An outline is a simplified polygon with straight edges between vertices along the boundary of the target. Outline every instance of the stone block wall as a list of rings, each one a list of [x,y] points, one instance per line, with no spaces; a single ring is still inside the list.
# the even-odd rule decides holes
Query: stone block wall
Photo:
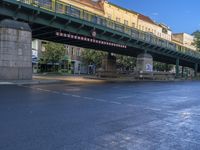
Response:
[[[31,48],[32,34],[31,32],[26,30],[20,29],[9,28],[9,26],[4,26],[0,24],[0,80],[16,80],[21,79],[19,80],[28,79],[32,79],[32,53]]]

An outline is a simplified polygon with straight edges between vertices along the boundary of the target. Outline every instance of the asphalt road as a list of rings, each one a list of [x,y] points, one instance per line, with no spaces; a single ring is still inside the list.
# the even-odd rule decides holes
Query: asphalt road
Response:
[[[60,84],[32,85],[28,86],[6,85],[0,85],[0,150],[200,150],[200,82],[170,82],[124,83],[80,84],[76,83]]]

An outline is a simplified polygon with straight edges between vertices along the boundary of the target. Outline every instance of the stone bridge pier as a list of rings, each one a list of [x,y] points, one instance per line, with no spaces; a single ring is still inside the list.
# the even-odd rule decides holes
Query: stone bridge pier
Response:
[[[104,77],[117,77],[117,72],[116,68],[117,70],[116,63],[116,57],[111,55],[111,53],[107,53],[109,54],[103,58],[101,68],[102,69],[99,73],[99,76]]]
[[[136,71],[139,72],[153,72],[153,58],[150,54],[146,53],[142,53],[137,56],[136,67]]]
[[[32,47],[31,49],[32,36],[31,29],[27,23],[20,22],[12,20],[5,19],[5,20],[0,21],[0,80],[25,80],[32,79]]]

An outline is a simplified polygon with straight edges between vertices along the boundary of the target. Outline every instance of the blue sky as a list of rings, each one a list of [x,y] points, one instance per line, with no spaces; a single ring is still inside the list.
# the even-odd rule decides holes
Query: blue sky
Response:
[[[126,8],[132,10],[136,11],[150,17],[157,22],[166,24],[167,25],[171,28],[174,33],[176,33],[185,32],[190,34],[194,32],[196,30],[200,29],[200,0],[108,0],[111,2]]]

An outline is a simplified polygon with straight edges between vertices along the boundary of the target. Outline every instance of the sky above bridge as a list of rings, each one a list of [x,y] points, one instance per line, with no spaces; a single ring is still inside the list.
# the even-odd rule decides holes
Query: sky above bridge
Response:
[[[194,32],[195,31],[200,29],[200,0],[108,0],[113,3],[134,11],[141,13],[152,18],[154,21],[168,25],[175,33],[185,32],[190,34]]]

